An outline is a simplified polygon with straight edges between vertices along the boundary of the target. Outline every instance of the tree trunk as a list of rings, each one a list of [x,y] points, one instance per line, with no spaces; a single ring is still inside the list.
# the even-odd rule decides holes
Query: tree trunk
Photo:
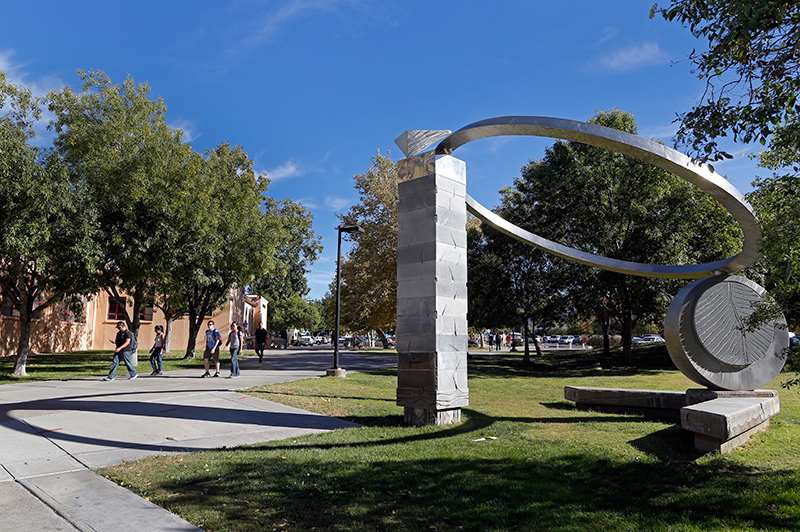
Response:
[[[610,324],[609,320],[605,316],[599,320],[601,326],[603,338],[603,357],[610,357],[610,339],[609,334]]]
[[[378,335],[383,346],[383,349],[388,349],[389,346],[388,339],[385,334],[383,330],[379,329],[375,329]]]
[[[621,323],[623,347],[623,361],[625,364],[629,364],[633,362],[632,349],[632,341],[633,319],[629,313],[625,313],[621,319]]]
[[[31,314],[24,310],[24,311],[20,313],[20,326],[21,328],[16,358],[13,372],[10,374],[13,376],[27,376],[26,370],[27,356],[28,358],[31,329],[31,324],[32,318]]]
[[[170,349],[171,338],[173,322],[175,318],[169,317],[166,320],[164,339],[164,354],[168,353]]]
[[[523,363],[531,363],[530,357],[529,340],[529,331],[527,325],[527,320],[524,321],[523,328],[523,338],[524,348]]]

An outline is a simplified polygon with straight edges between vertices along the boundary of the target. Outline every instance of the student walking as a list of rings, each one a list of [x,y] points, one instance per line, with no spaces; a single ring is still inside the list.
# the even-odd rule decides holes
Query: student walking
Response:
[[[150,361],[153,371],[150,375],[162,375],[162,359],[164,347],[164,340],[163,325],[156,325],[155,330],[156,338],[155,336],[154,344],[150,351],[151,352]]]
[[[115,381],[116,371],[120,361],[124,362],[126,367],[129,372],[129,380],[136,379],[138,375],[130,360],[130,355],[133,347],[134,337],[133,333],[127,327],[125,321],[119,321],[116,326],[117,330],[116,339],[111,341],[116,345],[110,370],[108,376],[103,379],[103,381]]]
[[[233,322],[230,328],[230,332],[225,346],[229,346],[231,355],[231,373],[229,378],[237,378],[240,376],[238,356],[241,351],[241,348],[243,344],[243,333],[239,328],[235,322]]]
[[[221,336],[218,330],[214,328],[214,321],[209,321],[206,333],[206,347],[204,351],[204,364],[205,372],[202,376],[203,378],[210,377],[210,359],[213,358],[215,365],[215,372],[214,377],[219,377],[220,364],[219,361],[219,351],[221,344]]]
[[[263,362],[264,351],[266,347],[266,344],[268,333],[263,324],[259,324],[258,328],[255,331],[255,341],[256,345],[255,349],[257,354],[259,358],[259,363]]]

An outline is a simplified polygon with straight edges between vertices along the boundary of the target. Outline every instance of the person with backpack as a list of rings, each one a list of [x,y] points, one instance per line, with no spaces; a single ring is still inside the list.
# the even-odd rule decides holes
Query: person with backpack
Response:
[[[130,331],[124,321],[119,321],[116,326],[117,330],[116,339],[111,341],[116,345],[110,370],[108,376],[103,379],[103,381],[111,381],[115,380],[116,371],[120,361],[124,362],[126,367],[129,372],[129,380],[136,379],[138,375],[130,360],[130,356],[135,343],[135,337],[132,331]]]
[[[213,357],[215,364],[215,373],[212,377],[219,377],[220,364],[219,359],[219,351],[221,344],[221,336],[218,330],[214,328],[214,321],[209,321],[206,333],[206,347],[204,351],[204,364],[205,372],[202,376],[203,378],[210,377],[209,369],[210,365],[210,359]]]

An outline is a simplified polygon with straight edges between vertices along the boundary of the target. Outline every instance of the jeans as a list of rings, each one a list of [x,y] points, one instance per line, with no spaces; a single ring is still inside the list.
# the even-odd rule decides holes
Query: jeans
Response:
[[[231,348],[231,376],[236,377],[240,376],[238,356],[240,348]]]
[[[125,365],[131,377],[137,375],[137,373],[130,360],[130,351],[119,351],[121,352],[116,352],[112,360],[110,371],[108,377],[112,379],[115,378],[117,368],[121,360]]]
[[[150,357],[150,361],[153,371],[162,372],[162,359],[163,349],[164,348],[160,347],[155,348]]]

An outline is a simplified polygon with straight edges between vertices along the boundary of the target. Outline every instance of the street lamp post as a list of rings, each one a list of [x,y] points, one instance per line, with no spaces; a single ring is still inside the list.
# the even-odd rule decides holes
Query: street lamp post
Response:
[[[326,375],[331,376],[344,377],[347,371],[339,367],[339,346],[340,324],[340,308],[341,270],[340,266],[341,260],[341,243],[342,233],[364,233],[364,229],[356,224],[349,226],[339,226],[336,228],[338,232],[337,257],[336,268],[336,301],[334,354],[333,367],[327,370]]]

